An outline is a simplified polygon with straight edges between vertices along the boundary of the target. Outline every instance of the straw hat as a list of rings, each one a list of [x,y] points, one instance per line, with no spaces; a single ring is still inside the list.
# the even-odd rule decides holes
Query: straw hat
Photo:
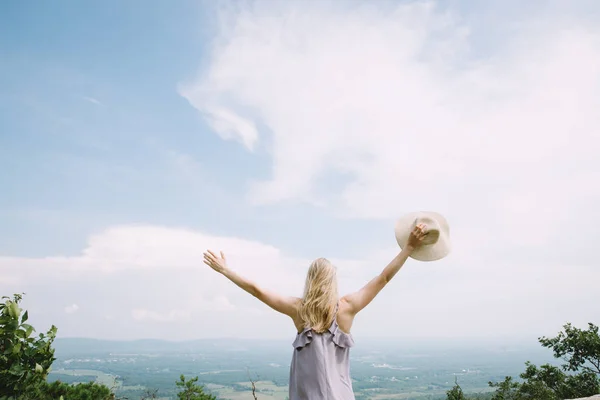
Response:
[[[449,226],[445,218],[438,213],[426,211],[421,211],[404,215],[396,222],[395,229],[395,234],[397,242],[400,248],[404,248],[413,229],[418,224],[425,224],[427,233],[421,245],[412,252],[410,257],[420,261],[434,261],[443,258],[449,254],[451,250],[449,231]]]

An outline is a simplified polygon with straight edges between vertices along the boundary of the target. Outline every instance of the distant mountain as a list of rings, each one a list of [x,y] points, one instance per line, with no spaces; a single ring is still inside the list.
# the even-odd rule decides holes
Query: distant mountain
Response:
[[[71,355],[82,354],[131,353],[150,353],[154,354],[169,353],[182,353],[201,352],[205,353],[231,351],[240,351],[264,349],[286,349],[291,343],[282,341],[237,339],[232,338],[203,339],[188,341],[172,341],[156,339],[142,339],[126,341],[108,340],[85,338],[56,338],[55,345],[57,355],[64,357]]]

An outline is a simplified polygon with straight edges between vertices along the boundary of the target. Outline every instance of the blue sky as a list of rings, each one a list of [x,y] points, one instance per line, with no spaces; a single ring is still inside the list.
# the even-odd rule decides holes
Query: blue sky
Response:
[[[385,266],[398,249],[393,236],[394,218],[417,209],[435,209],[449,218],[454,246],[452,256],[435,264],[412,264],[357,326],[357,335],[375,336],[391,331],[409,335],[453,335],[494,336],[528,336],[555,332],[567,319],[581,324],[600,317],[597,310],[577,304],[600,300],[589,289],[590,276],[596,277],[593,239],[600,216],[594,207],[600,197],[597,154],[600,121],[597,116],[600,67],[599,4],[591,1],[481,2],[466,1],[394,2],[241,2],[153,1],[59,2],[12,1],[0,5],[0,287],[3,293],[26,291],[28,304],[39,309],[41,323],[57,323],[65,336],[128,337],[170,336],[169,324],[182,324],[181,338],[195,338],[200,319],[215,325],[214,335],[255,335],[243,325],[258,315],[275,337],[283,337],[290,327],[201,265],[201,251],[216,246],[233,253],[233,267],[266,285],[299,294],[305,269],[311,259],[327,255],[339,264],[343,290],[355,290]],[[566,289],[570,303],[550,302],[517,316],[507,311],[531,296],[546,297]],[[399,318],[389,319],[385,309],[390,302],[399,306]],[[573,220],[578,221],[578,235],[564,237]],[[458,306],[463,318],[453,322],[446,316]],[[176,304],[164,304],[162,296],[181,295]],[[485,327],[476,320],[492,313]],[[109,301],[102,293],[117,292]]]
[[[249,154],[243,149],[222,141],[212,133],[196,111],[176,91],[179,82],[196,74],[198,66],[205,61],[212,10],[203,8],[203,3],[189,1],[170,8],[165,2],[62,3],[59,7],[45,3],[11,3],[3,13],[1,83],[7,89],[2,96],[2,128],[1,145],[3,174],[0,183],[8,195],[1,198],[2,220],[0,248],[4,253],[23,256],[78,253],[88,232],[99,230],[112,223],[149,223],[200,227],[218,233],[249,235],[283,246],[297,238],[279,235],[289,224],[320,227],[313,234],[327,228],[333,221],[324,213],[299,206],[252,210],[241,201],[248,177],[269,175],[268,158],[263,154]],[[309,248],[323,251],[338,242],[333,240],[326,246],[303,244]],[[343,237],[359,239],[342,227],[337,233]],[[180,157],[185,159],[186,165],[177,165]],[[370,230],[374,224],[360,225]]]

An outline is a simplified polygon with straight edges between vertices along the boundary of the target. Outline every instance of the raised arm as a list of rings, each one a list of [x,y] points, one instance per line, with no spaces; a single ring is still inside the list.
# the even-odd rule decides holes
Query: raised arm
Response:
[[[425,225],[419,224],[414,228],[409,237],[408,243],[402,250],[384,269],[381,273],[370,281],[362,288],[357,292],[344,296],[343,300],[348,304],[348,309],[352,314],[356,314],[366,307],[398,272],[402,267],[410,255],[421,243],[426,234]]]
[[[239,287],[258,299],[273,309],[279,312],[289,316],[293,319],[297,319],[297,304],[300,299],[293,297],[283,296],[260,287],[255,283],[243,277],[231,270],[227,266],[226,259],[224,253],[220,251],[220,257],[209,249],[204,255],[204,263],[223,275]]]

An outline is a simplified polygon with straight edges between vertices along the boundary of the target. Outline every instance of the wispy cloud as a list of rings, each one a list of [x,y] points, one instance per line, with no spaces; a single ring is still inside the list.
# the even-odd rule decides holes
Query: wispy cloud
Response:
[[[92,97],[84,96],[83,95],[82,99],[93,104],[100,106],[104,106],[104,104],[98,100]]]

